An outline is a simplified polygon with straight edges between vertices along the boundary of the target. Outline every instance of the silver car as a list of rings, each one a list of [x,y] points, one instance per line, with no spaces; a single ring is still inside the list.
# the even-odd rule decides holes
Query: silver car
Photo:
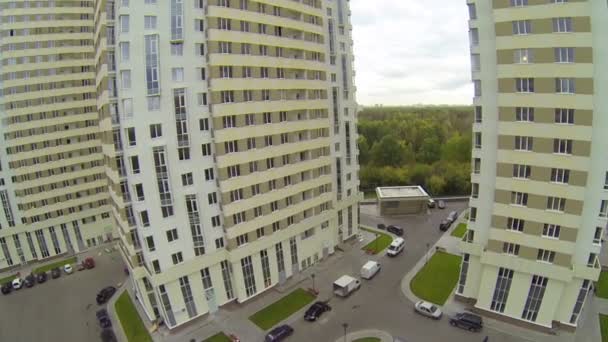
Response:
[[[420,314],[434,319],[440,319],[442,315],[442,311],[435,305],[431,303],[423,301],[418,301],[415,305],[415,311]]]

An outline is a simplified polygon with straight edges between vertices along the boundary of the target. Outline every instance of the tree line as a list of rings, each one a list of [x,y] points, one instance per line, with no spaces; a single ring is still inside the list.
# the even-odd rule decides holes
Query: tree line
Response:
[[[361,190],[365,192],[373,192],[377,186],[422,185],[432,196],[445,195],[468,195],[470,191],[471,147],[471,128],[473,117],[473,108],[468,106],[427,106],[423,107],[365,107],[359,112],[358,137]]]

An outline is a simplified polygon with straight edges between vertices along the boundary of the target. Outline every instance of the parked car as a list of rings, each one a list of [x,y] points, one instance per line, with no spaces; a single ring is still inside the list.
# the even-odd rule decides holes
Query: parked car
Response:
[[[8,282],[1,285],[0,291],[5,295],[11,293],[13,289],[12,286],[11,282]]]
[[[18,290],[22,288],[23,284],[23,280],[21,278],[17,277],[12,281],[12,285],[13,289]]]
[[[96,316],[99,323],[102,329],[108,328],[112,326],[108,313],[106,309],[101,309],[96,312]]]
[[[381,267],[380,263],[379,263],[375,261],[367,261],[362,267],[360,273],[361,277],[364,279],[371,279],[380,271]]]
[[[436,207],[436,203],[433,199],[429,199],[427,203],[428,208],[434,208]]]
[[[33,274],[29,274],[29,275],[25,277],[24,281],[24,285],[28,288],[29,288],[33,287],[36,283],[36,279],[34,275]]]
[[[41,272],[36,275],[36,279],[39,284],[42,283],[47,282],[45,281],[49,278],[48,277],[46,272]]]
[[[453,223],[445,218],[444,220],[442,220],[439,226],[439,229],[442,231],[447,231],[451,225]]]
[[[386,229],[386,225],[382,223],[378,224],[377,223],[377,228],[381,230],[385,230]]]
[[[450,318],[450,325],[462,328],[470,331],[477,332],[481,330],[483,326],[483,321],[481,317],[477,315],[471,313],[463,312],[464,313],[459,313],[454,316]]]
[[[405,244],[405,240],[402,238],[395,238],[391,243],[388,248],[387,251],[387,255],[390,256],[395,256],[402,252],[404,248]]]
[[[402,228],[398,226],[390,225],[387,227],[387,231],[394,234],[398,236],[403,236],[404,231],[403,228]]]
[[[59,268],[57,267],[56,267],[51,270],[51,277],[54,279],[59,278],[61,276],[61,272]]]
[[[424,301],[418,301],[415,305],[414,310],[418,313],[427,317],[435,319],[440,319],[442,315],[442,313],[440,309],[435,305],[431,303]]]
[[[82,263],[83,266],[87,269],[91,269],[95,267],[95,262],[93,258],[91,257],[87,257]]]
[[[276,342],[285,340],[288,337],[293,334],[294,329],[290,326],[285,324],[286,325],[281,325],[275,328],[268,333],[265,338],[265,342]]]
[[[447,220],[450,220],[451,222],[452,223],[457,220],[458,216],[458,212],[457,211],[453,211],[451,212],[450,212],[447,218]]]
[[[445,209],[446,207],[446,205],[444,201],[443,200],[439,200],[437,204],[437,207],[440,209]]]
[[[100,305],[106,303],[112,296],[116,291],[116,288],[112,286],[109,286],[104,288],[97,294],[96,299],[97,303]]]
[[[110,328],[106,329],[103,329],[100,336],[102,341],[103,342],[116,342],[118,341],[112,329]]]
[[[333,283],[333,291],[335,295],[342,297],[347,297],[355,291],[359,289],[362,283],[357,279],[348,275],[343,275]]]
[[[63,267],[64,272],[67,274],[72,274],[73,272],[73,268],[71,264],[65,264]]]
[[[327,304],[325,302],[317,301],[310,307],[308,309],[305,313],[304,318],[307,321],[316,321],[323,313],[327,311],[331,311],[331,307]]]

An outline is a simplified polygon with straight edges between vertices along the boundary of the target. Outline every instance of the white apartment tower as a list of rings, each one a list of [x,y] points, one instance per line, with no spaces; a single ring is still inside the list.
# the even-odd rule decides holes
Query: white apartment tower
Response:
[[[463,260],[456,296],[473,304],[476,309],[513,323],[541,329],[561,328],[575,330],[588,294],[601,269],[598,259],[608,215],[608,119],[608,78],[608,45],[605,40],[608,33],[608,7],[605,1],[587,0],[468,0],[475,113],[471,200],[468,230],[461,244]]]

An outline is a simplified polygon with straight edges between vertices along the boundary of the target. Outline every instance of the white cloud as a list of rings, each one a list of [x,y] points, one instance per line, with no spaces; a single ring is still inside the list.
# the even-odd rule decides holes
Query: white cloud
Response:
[[[464,1],[442,0],[408,1],[403,0],[350,0],[352,17],[357,93],[358,102],[363,105],[381,104],[388,105],[423,104],[471,104],[472,88],[470,77],[470,62],[468,41],[467,9]]]

